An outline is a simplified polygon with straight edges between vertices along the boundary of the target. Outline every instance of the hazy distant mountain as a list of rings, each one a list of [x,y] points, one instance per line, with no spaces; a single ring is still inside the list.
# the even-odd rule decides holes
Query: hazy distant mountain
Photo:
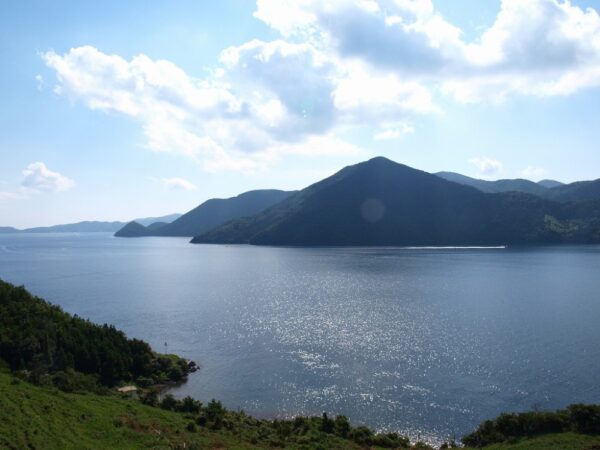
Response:
[[[410,246],[445,245],[495,245],[532,243],[600,241],[600,223],[592,217],[580,218],[588,213],[578,208],[568,209],[564,205],[520,192],[487,194],[476,189],[381,158],[375,158],[366,162],[348,167],[254,216],[231,221],[193,239],[192,243],[245,243],[269,245],[387,245]]]
[[[71,224],[64,224],[52,226],[31,228],[22,230],[25,233],[51,233],[74,232],[110,232],[121,227],[123,222],[113,222],[91,221],[84,221]]]
[[[439,172],[434,175],[436,175],[450,181],[474,187],[486,193],[498,193],[515,191],[516,192],[522,192],[540,196],[545,195],[547,189],[544,185],[524,179],[504,179],[495,181],[491,181],[472,178],[467,176],[452,172]]]
[[[288,197],[292,192],[276,190],[256,190],[244,193],[232,198],[224,199],[214,199],[208,200],[171,223],[162,227],[151,229],[138,230],[141,236],[176,236],[191,237],[205,232],[230,220],[255,214],[275,204]],[[125,237],[120,233],[115,235]]]
[[[0,227],[0,233],[16,233],[21,232],[17,229],[12,227]]]
[[[564,185],[564,183],[554,180],[549,179],[545,179],[538,182],[536,183],[539,185],[548,189],[549,189],[557,187]]]
[[[600,200],[600,180],[590,181],[582,181],[569,184],[565,184],[554,180],[543,180],[537,183],[528,180],[520,179],[490,181],[477,179],[451,172],[438,172],[436,175],[450,181],[474,187],[483,192],[490,193],[497,193],[514,191],[527,193],[539,196],[546,199],[562,202],[579,201]]]
[[[56,225],[52,226],[31,228],[20,230],[10,227],[0,227],[0,232],[45,233],[80,232],[114,232],[126,225],[126,222],[112,221],[114,222],[98,221],[85,221],[77,223]],[[163,222],[167,223],[177,219],[182,214],[171,214],[166,216],[135,219],[136,222],[143,225],[149,225],[156,222]],[[4,229],[14,231],[1,231]]]
[[[587,201],[600,199],[600,179],[593,181],[584,181],[563,185],[550,189],[546,195],[547,198],[557,201],[566,202]]]
[[[134,221],[144,226],[148,226],[155,223],[163,223],[168,224],[180,218],[183,214],[175,213],[174,214],[164,215],[166,216],[154,217],[142,218],[134,219]]]
[[[147,236],[149,232],[148,228],[147,228],[135,221],[133,221],[128,223],[116,232],[114,236],[121,237],[138,237]]]
[[[166,222],[154,222],[152,223],[146,227],[146,229],[152,232],[154,232],[164,227],[169,224]]]

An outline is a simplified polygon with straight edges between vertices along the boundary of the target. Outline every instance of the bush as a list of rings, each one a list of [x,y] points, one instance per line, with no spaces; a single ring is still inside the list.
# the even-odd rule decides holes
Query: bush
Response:
[[[600,434],[600,405],[579,405],[570,405],[566,410],[560,410],[553,412],[528,412],[516,414],[502,414],[494,420],[487,420],[480,425],[475,432],[463,437],[462,441],[466,445],[473,447],[482,447],[493,444],[518,440],[520,438],[553,433],[561,433],[571,431],[592,434]]]
[[[333,432],[334,428],[334,421],[328,417],[329,416],[325,413],[324,412],[322,416],[320,430],[326,433],[330,434]]]
[[[178,401],[170,394],[166,394],[168,395],[165,395],[160,403],[160,408],[165,410],[176,411],[178,408]]]
[[[218,420],[222,420],[225,415],[225,410],[221,402],[214,399],[212,399],[207,406],[206,413],[208,420],[214,422]]]
[[[140,400],[143,404],[154,407],[158,405],[158,394],[156,390],[151,390],[143,394],[140,398]]]
[[[177,410],[180,412],[196,414],[200,412],[202,406],[201,402],[196,400],[189,396],[186,396],[183,400],[178,403]]]
[[[335,434],[344,438],[346,438],[350,432],[351,426],[348,418],[344,416],[338,415],[335,419],[334,426]]]
[[[568,411],[571,420],[577,432],[590,434],[600,434],[600,405],[593,405],[575,404],[568,407]]]

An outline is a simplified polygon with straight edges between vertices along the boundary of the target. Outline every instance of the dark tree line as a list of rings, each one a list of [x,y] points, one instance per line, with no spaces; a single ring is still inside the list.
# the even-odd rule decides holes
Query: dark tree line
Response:
[[[475,432],[462,438],[462,442],[468,446],[481,448],[493,444],[546,434],[570,432],[576,432],[586,434],[600,434],[600,405],[594,405],[574,404],[565,409],[551,412],[531,412],[504,414],[493,420],[489,420],[482,423]]]
[[[146,342],[136,339],[128,339],[124,333],[109,325],[96,325],[89,321],[66,313],[60,308],[30,294],[22,287],[16,287],[0,280],[0,359],[4,360],[13,371],[26,370],[35,378],[43,374],[74,371],[84,374],[95,376],[102,385],[112,386],[120,382],[142,380],[148,384],[157,382],[176,381],[184,378],[189,370],[187,362],[181,358],[166,357],[155,354]]]

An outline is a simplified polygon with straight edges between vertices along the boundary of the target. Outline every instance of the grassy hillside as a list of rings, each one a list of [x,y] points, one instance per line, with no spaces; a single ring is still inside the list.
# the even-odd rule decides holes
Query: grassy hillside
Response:
[[[50,388],[39,387],[18,380],[6,373],[0,373],[0,449],[86,450],[85,449],[251,449],[277,448],[300,449],[342,449],[381,448],[365,446],[314,429],[292,438],[286,437],[268,425],[268,421],[259,421],[240,414],[229,415],[227,420],[236,421],[231,431],[225,428],[213,430],[206,426],[198,426],[192,414],[183,414],[144,405],[135,400],[122,398],[112,395],[106,396],[66,393]],[[600,436],[591,436],[572,433],[561,433],[541,436],[522,440],[512,444],[496,444],[484,448],[490,450],[594,450],[600,448]]]
[[[55,389],[40,387],[21,381],[7,374],[0,374],[0,449],[78,449],[217,449],[302,448],[358,449],[363,447],[349,440],[340,438],[309,426],[305,433],[288,434],[283,428],[279,431],[268,421],[259,421],[238,413],[227,413],[223,428],[215,430],[197,424],[197,415],[173,412],[145,405],[136,400],[120,398],[114,395],[102,396],[91,394],[64,393]]]
[[[564,433],[560,434],[551,434],[529,439],[525,439],[511,444],[506,443],[491,445],[484,448],[487,450],[596,450],[600,449],[600,437],[585,435],[574,433]]]

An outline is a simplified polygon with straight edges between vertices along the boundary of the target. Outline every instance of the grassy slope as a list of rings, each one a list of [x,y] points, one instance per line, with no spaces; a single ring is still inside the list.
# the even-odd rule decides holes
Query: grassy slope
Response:
[[[252,445],[245,436],[236,436],[225,430],[213,431],[198,427],[196,432],[188,432],[185,427],[192,421],[181,414],[146,406],[134,400],[122,399],[116,396],[100,396],[92,394],[69,394],[53,389],[38,387],[25,382],[12,383],[13,377],[0,372],[0,449],[41,449],[45,450],[90,449],[220,449],[256,449],[265,447]],[[359,449],[352,442],[324,435],[321,441],[322,447],[336,449]],[[296,445],[288,448],[319,448],[308,443],[304,447]]]
[[[183,415],[145,406],[138,402],[110,396],[99,396],[91,394],[68,394],[52,389],[41,388],[24,382],[11,384],[12,376],[0,373],[0,448],[30,449],[99,449],[172,448],[187,443],[196,442],[210,448],[217,448],[221,445],[227,448],[252,448],[238,443],[234,438],[221,435],[204,430],[192,434],[184,430],[188,422]]]
[[[523,440],[513,444],[498,444],[486,447],[486,450],[596,450],[600,449],[600,436],[592,436],[573,433],[562,433],[542,436],[535,438]]]
[[[13,383],[13,377],[0,372],[0,449],[113,449],[175,449],[179,448],[194,449],[253,449],[265,447],[253,445],[242,436],[236,436],[225,430],[213,431],[198,427],[196,432],[188,432],[185,427],[190,421],[184,415],[146,406],[136,401],[119,398],[115,396],[100,396],[92,394],[68,394],[52,389],[38,387],[25,382]],[[600,448],[600,437],[565,433],[566,434],[544,436],[511,444],[501,444],[486,447],[490,450],[588,450]],[[294,446],[290,448],[309,448],[356,449],[360,448],[351,442],[327,436],[317,447],[308,443],[303,447]]]

